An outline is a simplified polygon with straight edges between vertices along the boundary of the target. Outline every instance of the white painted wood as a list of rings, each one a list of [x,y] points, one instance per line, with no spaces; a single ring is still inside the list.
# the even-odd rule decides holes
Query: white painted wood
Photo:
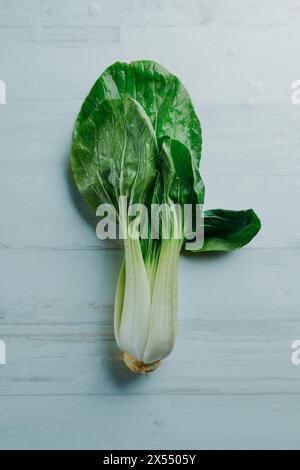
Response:
[[[161,394],[154,396],[100,396],[88,397],[84,396],[15,397],[0,397],[0,409],[1,425],[5,432],[5,439],[0,442],[0,448],[13,449],[17,446],[23,449],[51,449],[54,443],[56,449],[142,449],[150,447],[154,449],[225,449],[266,449],[293,449],[299,445],[298,428],[300,416],[299,401],[297,397],[285,396],[233,396],[229,397],[199,396],[170,396]]]
[[[228,2],[224,0],[188,0],[184,6],[181,0],[113,0],[109,2],[105,0],[88,1],[74,0],[43,0],[38,3],[27,0],[23,0],[21,8],[18,0],[1,0],[0,4],[1,10],[1,26],[27,25],[34,22],[49,25],[63,25],[77,24],[89,25],[93,24],[102,25],[122,24],[140,26],[152,25],[169,26],[187,25],[185,26],[200,25],[207,27],[212,24],[223,27],[227,25],[231,27],[241,26],[246,27],[267,27],[295,25],[300,18],[299,3],[295,0],[286,0],[283,4],[282,0],[264,0],[263,4],[258,0],[249,0],[244,9],[240,7],[240,0],[232,0]]]
[[[300,336],[299,304],[300,224],[298,216],[300,162],[299,153],[300,107],[291,104],[291,82],[299,78],[300,8],[298,0],[241,0],[48,0],[0,0],[0,79],[6,83],[6,105],[0,105],[0,338],[7,344],[7,364],[0,367],[0,448],[188,448],[298,448],[300,368],[291,364],[291,343]],[[181,258],[179,270],[179,310],[178,339],[174,352],[154,375],[138,377],[131,375],[123,365],[113,338],[112,317],[114,293],[123,253],[118,244],[98,241],[95,235],[96,219],[79,198],[70,180],[68,159],[73,124],[83,99],[100,73],[114,61],[149,58],[162,63],[181,78],[191,94],[203,128],[202,174],[206,184],[206,206],[239,209],[253,207],[261,216],[263,227],[261,233],[247,248],[232,254]]]

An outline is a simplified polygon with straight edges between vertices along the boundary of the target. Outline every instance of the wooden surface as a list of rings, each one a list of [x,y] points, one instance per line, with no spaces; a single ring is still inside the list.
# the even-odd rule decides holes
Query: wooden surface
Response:
[[[7,103],[0,106],[0,337],[7,345],[7,364],[0,367],[0,448],[187,448],[299,448],[300,394],[300,366],[291,364],[291,343],[300,337],[300,292],[299,288],[300,238],[299,204],[300,198],[300,106],[291,105],[291,82],[300,78],[300,0],[238,0],[100,0],[96,2],[80,0],[0,0],[0,79],[7,84]],[[179,270],[179,311],[178,338],[174,352],[153,375],[135,377],[123,367],[114,341],[112,323],[113,299],[122,252],[113,242],[100,242],[95,236],[95,217],[88,211],[75,192],[70,178],[68,157],[73,123],[82,101],[99,74],[115,60],[154,59],[176,73],[189,89],[202,122],[204,141],[202,173],[207,189],[206,208],[221,207],[235,209],[253,207],[261,217],[264,229],[248,248],[231,254],[181,258]]]

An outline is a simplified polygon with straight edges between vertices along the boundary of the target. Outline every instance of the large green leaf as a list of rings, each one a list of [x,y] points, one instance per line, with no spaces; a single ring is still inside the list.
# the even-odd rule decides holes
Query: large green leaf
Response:
[[[212,251],[230,251],[242,247],[251,241],[261,228],[261,224],[259,218],[252,209],[237,211],[218,209],[213,210],[204,211],[204,242],[203,247],[199,250],[189,250],[190,252],[197,253]]]
[[[77,186],[88,203],[95,209],[101,202],[111,202],[116,205],[117,196],[124,193],[131,196],[131,201],[144,203],[148,196],[157,202],[161,199],[161,183],[157,185],[162,176],[157,176],[156,172],[161,170],[161,159],[163,154],[172,161],[172,178],[168,178],[171,199],[176,200],[176,191],[179,196],[175,202],[188,203],[204,202],[204,185],[199,173],[202,140],[200,124],[187,91],[177,78],[157,63],[150,61],[137,61],[129,64],[118,62],[109,67],[96,82],[84,102],[75,124],[72,151],[72,169]],[[242,247],[252,239],[260,229],[260,222],[254,211],[231,211],[219,209],[205,212],[205,238],[204,245],[200,251],[227,251]],[[126,142],[126,159],[123,159],[121,150]],[[153,150],[157,144],[160,148],[160,154]],[[131,143],[128,147],[127,139],[128,135]],[[156,189],[153,195],[153,188],[156,180]],[[133,120],[129,111],[135,115]],[[126,107],[127,116],[123,116]],[[126,129],[124,133],[124,121]]]
[[[118,209],[118,196],[127,196],[130,203],[146,203],[147,196],[151,197],[151,191],[157,174],[155,157],[158,151],[156,137],[150,121],[140,104],[129,98],[121,100],[105,100],[95,107],[81,126],[73,140],[71,159],[72,170],[76,184],[81,194],[91,207],[95,209],[102,203],[111,203]]]
[[[106,99],[122,99],[127,96],[139,102],[150,119],[159,141],[166,136],[179,141],[186,146],[191,153],[193,161],[193,169],[198,169],[201,156],[202,141],[200,124],[189,95],[186,89],[181,83],[177,77],[155,62],[149,61],[137,61],[130,63],[118,62],[108,67],[94,85],[84,102],[75,124],[74,135],[76,136],[84,122],[99,104]]]

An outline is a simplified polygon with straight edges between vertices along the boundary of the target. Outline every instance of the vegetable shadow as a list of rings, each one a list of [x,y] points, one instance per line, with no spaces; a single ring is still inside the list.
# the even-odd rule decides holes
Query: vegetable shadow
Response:
[[[205,260],[213,259],[215,260],[232,255],[233,252],[225,251],[213,251],[201,252],[197,254],[184,250],[181,251],[181,256],[185,257],[187,259],[196,259],[200,257]]]

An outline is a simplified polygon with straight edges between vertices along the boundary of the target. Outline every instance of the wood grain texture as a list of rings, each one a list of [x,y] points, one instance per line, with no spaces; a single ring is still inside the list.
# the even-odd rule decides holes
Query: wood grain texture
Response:
[[[127,396],[121,395],[82,397],[71,396],[65,397],[54,396],[42,397],[0,397],[1,426],[5,434],[5,441],[0,442],[0,448],[14,449],[17,443],[21,449],[51,449],[54,442],[57,449],[143,449],[151,447],[155,449],[236,449],[267,448],[276,449],[279,444],[283,448],[292,449],[298,446],[298,438],[297,434],[300,415],[299,400],[295,397],[278,396],[248,397],[178,396],[169,396],[161,394],[154,396]]]
[[[291,342],[300,337],[300,296],[298,284],[300,259],[300,222],[297,216],[300,197],[300,106],[291,105],[291,82],[299,78],[300,8],[298,0],[244,0],[242,9],[240,0],[93,0],[0,0],[0,77],[7,85],[7,105],[0,105],[0,338],[7,344],[7,364],[0,367],[0,448],[171,448],[299,448],[298,426],[299,420],[300,367],[291,364]],[[115,286],[122,259],[120,244],[97,240],[95,233],[96,217],[85,207],[73,187],[68,164],[72,127],[82,101],[93,83],[105,67],[117,60],[148,58],[160,62],[181,78],[190,91],[202,124],[204,139],[202,173],[207,189],[207,208],[220,207],[238,209],[253,207],[261,216],[263,227],[258,237],[245,249],[228,255],[182,256],[179,268],[179,309],[178,338],[174,352],[154,375],[135,377],[124,368],[113,337],[112,317]]]

